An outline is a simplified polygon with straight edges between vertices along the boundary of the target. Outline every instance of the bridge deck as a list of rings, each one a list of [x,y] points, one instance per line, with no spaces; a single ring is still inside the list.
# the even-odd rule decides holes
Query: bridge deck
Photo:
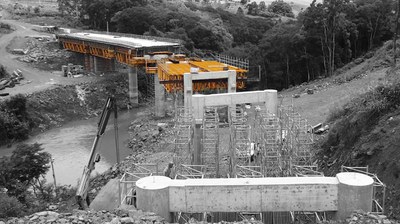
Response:
[[[178,43],[162,41],[143,36],[143,38],[141,38],[122,36],[105,34],[89,33],[85,33],[60,34],[57,36],[65,38],[78,40],[98,43],[129,48],[134,48],[159,47],[180,46],[180,44]]]

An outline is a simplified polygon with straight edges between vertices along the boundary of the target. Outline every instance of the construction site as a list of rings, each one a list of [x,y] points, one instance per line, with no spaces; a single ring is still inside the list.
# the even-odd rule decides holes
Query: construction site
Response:
[[[84,54],[84,68],[88,71],[98,72],[115,70],[119,63],[128,67],[130,101],[133,106],[137,105],[138,88],[137,69],[143,69],[153,82],[155,106],[155,116],[160,117],[165,116],[165,101],[167,97],[173,99],[174,115],[174,158],[163,173],[161,164],[131,164],[132,168],[121,177],[118,186],[118,192],[108,192],[117,195],[118,205],[130,205],[142,210],[154,212],[170,222],[186,223],[195,220],[207,222],[258,220],[264,223],[295,223],[299,221],[319,222],[332,219],[343,219],[356,209],[379,214],[384,213],[385,186],[375,174],[369,172],[367,167],[342,167],[342,172],[335,177],[325,177],[314,162],[313,148],[315,133],[321,126],[311,126],[292,105],[281,105],[277,90],[245,91],[249,61],[216,54],[214,60],[204,60],[200,58],[189,58],[181,54],[179,41],[164,39],[149,39],[143,36],[122,36],[118,34],[74,33],[57,35],[58,39],[65,49]],[[90,160],[83,174],[88,176],[94,168],[96,150],[94,145]],[[83,186],[81,180],[81,201],[85,202],[87,186]]]

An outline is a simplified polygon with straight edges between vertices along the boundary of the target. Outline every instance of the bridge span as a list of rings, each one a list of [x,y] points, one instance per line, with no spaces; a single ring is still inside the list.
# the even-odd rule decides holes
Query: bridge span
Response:
[[[236,86],[235,89],[244,89],[248,67],[248,61],[226,57],[219,57],[214,61],[205,61],[199,58],[188,58],[180,53],[182,45],[180,41],[172,39],[137,35],[110,33],[97,33],[90,31],[65,34],[58,34],[57,37],[63,48],[84,55],[84,64],[85,70],[96,73],[116,70],[116,64],[122,64],[128,66],[129,86],[129,95],[131,104],[134,106],[138,104],[138,91],[137,68],[141,67],[145,68],[146,74],[154,74],[155,104],[156,116],[162,117],[164,113],[163,108],[163,104],[165,91],[170,92],[183,92],[184,88],[184,75],[192,73],[196,76],[199,72],[217,76],[219,72],[235,71]],[[207,90],[228,89],[228,84],[227,79],[221,79],[212,78],[205,80],[197,80],[193,82],[193,92],[200,92]]]

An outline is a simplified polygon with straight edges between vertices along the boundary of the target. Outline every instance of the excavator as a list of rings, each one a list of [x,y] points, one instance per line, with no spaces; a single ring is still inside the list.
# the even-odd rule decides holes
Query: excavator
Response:
[[[114,112],[114,121],[115,139],[117,155],[117,162],[119,162],[118,134],[117,115],[117,107],[115,97],[108,97],[103,109],[100,119],[98,123],[98,130],[93,143],[91,150],[90,157],[88,163],[85,167],[77,190],[76,196],[77,202],[80,208],[84,210],[88,208],[90,204],[90,201],[88,196],[90,176],[92,171],[95,169],[95,163],[100,162],[100,154],[97,153],[97,146],[101,136],[104,134],[108,121],[112,112]]]

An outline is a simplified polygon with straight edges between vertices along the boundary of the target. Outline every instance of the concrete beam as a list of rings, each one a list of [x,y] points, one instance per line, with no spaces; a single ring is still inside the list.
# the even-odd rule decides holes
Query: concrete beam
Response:
[[[197,123],[202,121],[204,107],[213,106],[220,106],[225,105],[230,106],[234,106],[237,104],[253,103],[257,104],[264,103],[267,109],[270,113],[277,114],[278,101],[277,94],[277,90],[265,90],[263,91],[254,91],[235,93],[229,93],[206,95],[202,95],[198,94],[192,96],[192,105],[194,113],[194,117]]]
[[[169,220],[171,212],[185,212],[192,213],[215,212],[261,212],[306,211],[337,211],[336,219],[343,219],[350,215],[354,210],[362,209],[366,212],[371,211],[372,199],[373,179],[366,175],[358,173],[340,173],[335,177],[287,177],[265,178],[241,178],[219,179],[196,179],[174,180],[164,177],[151,176],[140,179],[136,183],[138,209],[154,212]]]
[[[192,108],[193,83],[193,81],[203,80],[222,79],[228,79],[228,93],[231,93],[236,92],[236,71],[232,70],[228,70],[230,71],[207,72],[191,73],[185,73],[184,76],[184,104],[186,108]]]

